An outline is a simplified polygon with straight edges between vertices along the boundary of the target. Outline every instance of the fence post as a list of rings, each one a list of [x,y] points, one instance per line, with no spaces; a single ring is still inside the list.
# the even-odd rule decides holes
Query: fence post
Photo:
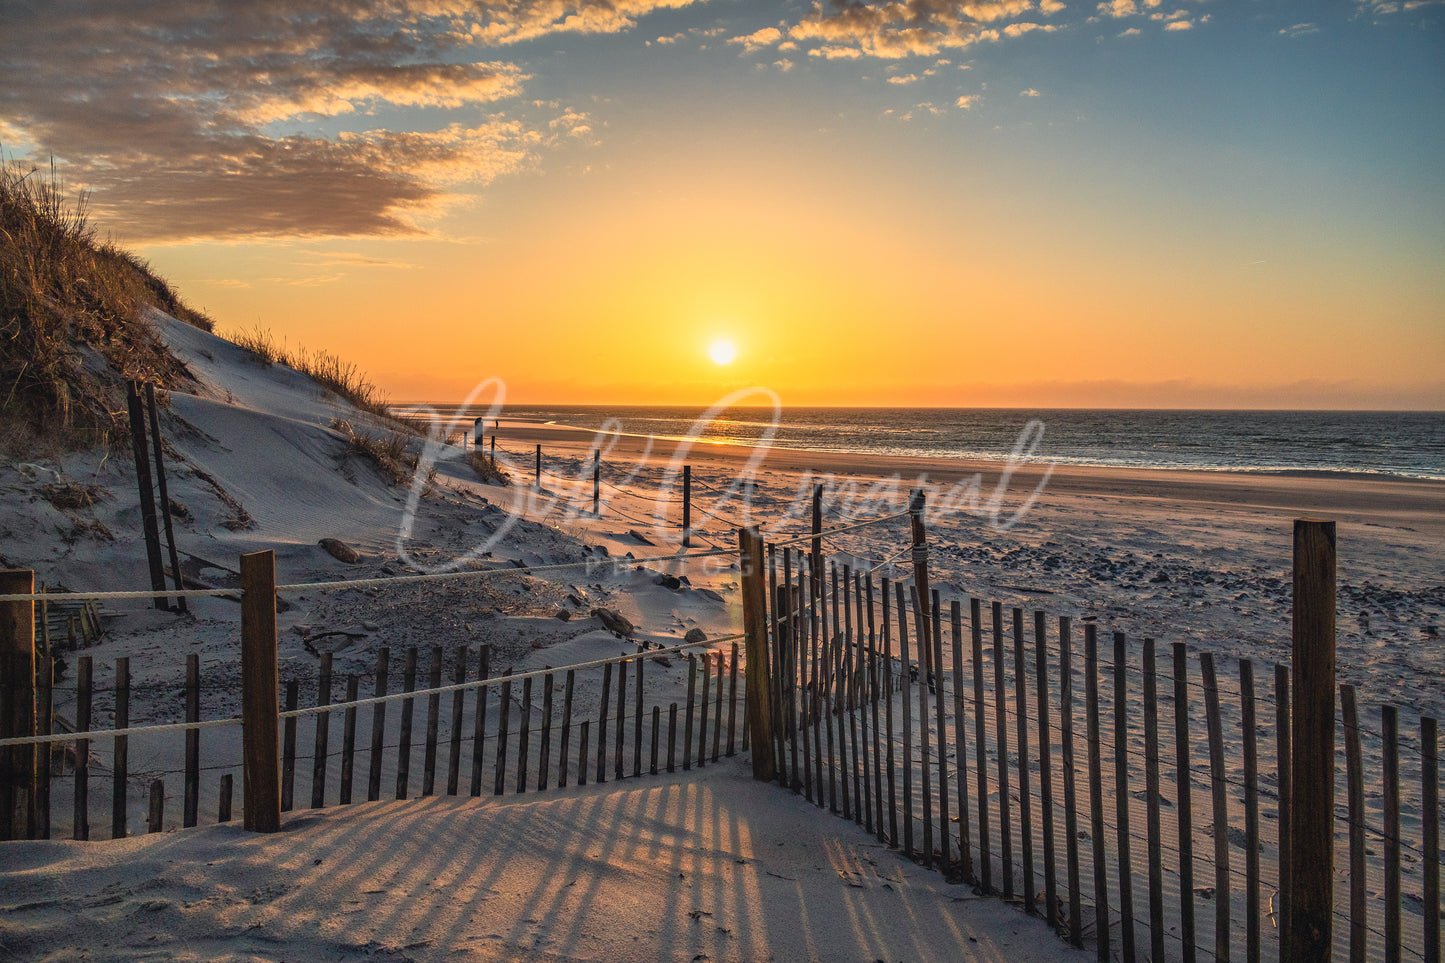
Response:
[[[257,832],[274,832],[280,829],[279,728],[279,710],[274,552],[268,550],[240,556],[242,596],[242,680],[244,829]]]
[[[690,465],[683,465],[683,497],[682,520],[682,547],[685,549],[690,547],[691,512],[690,507],[691,481],[691,470]]]
[[[926,606],[930,588],[927,554],[926,533],[924,525],[925,492],[921,489],[913,489],[910,498],[910,510],[912,545],[912,559],[914,571],[914,582],[920,598]],[[932,648],[930,636],[931,627],[926,618],[919,621],[918,632],[926,681],[932,686],[935,669],[932,663]]]
[[[166,588],[147,444],[145,416],[138,382],[132,380],[127,382],[128,411],[137,479],[138,491],[151,585],[155,592],[164,592]],[[169,608],[165,597],[157,596],[154,601],[154,607],[165,610]]]
[[[535,451],[535,486],[538,491],[541,487],[540,482],[541,471],[542,455],[541,444],[537,444]]]
[[[1291,818],[1291,886],[1288,938],[1292,959],[1328,959],[1332,952],[1334,825],[1336,572],[1336,522],[1299,519],[1294,522],[1292,672],[1295,701],[1291,724],[1292,757]]]
[[[163,457],[163,448],[155,396],[155,384],[147,382],[145,386],[145,399],[152,439],[160,517],[163,521],[174,585],[178,591],[184,590],[183,578],[178,557],[171,516],[169,495]],[[178,611],[185,614],[188,610],[185,596],[177,596],[176,601]]]
[[[822,539],[820,535],[822,528],[822,508],[823,486],[817,483],[813,491],[811,526],[812,534],[810,568],[815,598],[821,599],[823,595]]]
[[[4,710],[0,717],[0,738],[35,736],[36,732],[34,632],[34,601],[0,602],[0,684],[4,690]],[[35,744],[26,744],[0,749],[0,839],[6,840],[31,838],[36,822],[35,804],[37,792],[37,754]],[[34,572],[27,570],[0,570],[0,594],[28,594],[34,592]],[[17,812],[18,804],[23,798],[23,815]]]
[[[474,419],[473,436],[473,449],[480,455],[483,444],[484,430],[482,417]]]
[[[774,740],[769,678],[763,543],[757,529],[739,529],[739,538],[746,655],[745,684],[747,721],[751,736],[752,766],[754,779],[767,782],[775,778]]]
[[[599,511],[600,493],[600,449],[594,449],[593,484],[593,515],[597,517],[600,513]]]

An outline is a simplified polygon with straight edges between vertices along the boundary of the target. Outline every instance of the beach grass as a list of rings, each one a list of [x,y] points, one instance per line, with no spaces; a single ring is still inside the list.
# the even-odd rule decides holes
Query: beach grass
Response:
[[[185,369],[162,344],[143,314],[151,306],[208,331],[215,325],[207,316],[185,304],[169,283],[140,258],[99,237],[89,219],[87,193],[69,194],[53,165],[47,170],[11,162],[0,166],[0,393],[0,447],[18,451],[52,448],[69,449],[113,442],[125,437],[123,383],[128,378],[146,379],[168,388],[186,379]]]

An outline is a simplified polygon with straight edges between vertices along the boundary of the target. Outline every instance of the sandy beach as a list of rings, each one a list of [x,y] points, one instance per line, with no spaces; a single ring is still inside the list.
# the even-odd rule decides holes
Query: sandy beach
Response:
[[[739,524],[756,524],[775,540],[807,532],[813,484],[824,483],[826,529],[899,513],[912,487],[929,489],[928,562],[945,605],[977,599],[1123,631],[1133,654],[1147,637],[1213,653],[1230,679],[1246,657],[1266,667],[1289,656],[1291,523],[1304,514],[1339,522],[1339,677],[1360,687],[1362,711],[1374,732],[1385,700],[1402,707],[1402,732],[1445,709],[1440,627],[1445,621],[1445,483],[1393,479],[1059,467],[1045,481],[1041,467],[931,459],[887,460],[838,454],[667,444],[624,436],[605,453],[593,510],[593,435],[574,429],[502,421],[496,447],[513,485],[479,482],[460,444],[424,446],[411,484],[395,484],[354,451],[338,422],[384,431],[284,367],[260,365],[236,347],[190,327],[162,321],[162,334],[198,377],[195,392],[171,392],[164,418],[185,568],[198,583],[233,588],[238,553],[273,549],[283,591],[278,619],[281,678],[314,700],[319,657],[370,685],[382,645],[395,680],[407,648],[490,646],[493,673],[561,667],[683,641],[689,631],[724,640],[741,629],[737,561],[725,556],[669,561],[682,548],[680,465],[692,466],[693,551],[735,548]],[[252,959],[286,955],[418,959],[958,959],[1075,959],[1076,953],[1015,907],[924,871],[845,821],[823,815],[786,790],[752,784],[742,755],[700,772],[556,791],[528,800],[507,796],[339,806],[333,744],[325,810],[287,814],[279,837],[253,838],[215,823],[219,777],[238,774],[239,729],[217,728],[204,736],[199,827],[174,831],[184,744],[178,736],[132,737],[126,804],[133,833],[143,824],[151,778],[166,778],[167,832],[115,842],[6,843],[0,850],[5,912],[0,947],[25,958]],[[135,479],[123,461],[83,455],[0,467],[10,506],[0,532],[0,559],[72,591],[143,588]],[[82,653],[96,660],[96,726],[113,723],[115,657],[131,658],[131,725],[176,721],[186,652],[200,655],[202,719],[225,719],[238,711],[237,607],[232,599],[194,598],[187,616],[157,611],[143,600],[104,603],[105,640]],[[827,535],[824,551],[842,567],[900,580],[908,575],[906,517]],[[89,798],[94,840],[109,836],[111,742],[93,741]],[[644,699],[660,708],[687,698],[683,662],[649,670]],[[471,582],[385,582],[398,576],[477,565],[502,572]],[[69,769],[53,784],[53,835],[68,837],[73,797]],[[67,482],[95,492],[90,508],[57,508],[48,493]],[[56,713],[74,720],[73,674],[56,687]],[[612,609],[636,627],[625,640],[603,625],[596,609]],[[318,547],[322,538],[343,539],[360,557],[348,565]],[[578,677],[578,699],[596,706],[601,679]],[[1406,829],[1418,833],[1418,796],[1405,793]],[[298,765],[298,800],[310,798],[311,763]],[[543,446],[543,485],[533,487],[535,445]],[[379,771],[384,787],[399,777],[394,754]],[[298,743],[309,747],[315,723],[303,719]],[[1418,898],[1418,864],[1411,865],[1405,885]],[[463,879],[441,853],[465,856]],[[574,566],[529,575],[513,566]],[[1371,785],[1370,817],[1378,822],[1379,792]]]

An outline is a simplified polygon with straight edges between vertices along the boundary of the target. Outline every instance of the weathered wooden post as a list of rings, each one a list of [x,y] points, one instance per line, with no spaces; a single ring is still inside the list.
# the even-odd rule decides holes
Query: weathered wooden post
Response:
[[[822,599],[823,593],[822,539],[820,535],[822,528],[822,508],[823,488],[822,484],[816,484],[813,491],[811,529],[812,535],[810,568],[815,598]]]
[[[482,418],[474,418],[473,437],[473,447],[479,454],[483,446],[484,427]]]
[[[0,602],[0,683],[4,690],[4,711],[0,715],[0,738],[30,737],[36,735],[34,636],[34,600]],[[30,839],[36,823],[37,755],[34,743],[0,748],[0,840]],[[0,574],[0,594],[30,594],[34,592],[34,572],[27,570],[2,570]]]
[[[165,591],[165,581],[147,445],[145,416],[138,382],[132,380],[127,382],[128,411],[143,527],[152,590],[158,592]],[[155,608],[168,609],[165,597],[157,596],[154,601]]]
[[[541,487],[540,482],[541,473],[542,451],[540,443],[536,445],[535,454],[535,486],[538,491]]]
[[[689,465],[683,465],[683,472],[682,546],[682,548],[690,548],[690,514],[691,470]]]
[[[145,398],[153,448],[160,511],[164,529],[175,588],[180,592],[184,588],[171,517],[170,502],[163,457],[163,451],[154,384],[147,382],[145,386]],[[187,613],[187,603],[184,596],[177,596],[176,601],[178,610],[182,613]]]
[[[925,601],[931,597],[927,555],[926,532],[924,524],[925,494],[922,489],[913,489],[910,498],[910,512],[914,577],[919,599]],[[920,660],[924,668],[925,680],[931,688],[934,684],[934,669],[932,663],[931,627],[927,618],[919,618],[918,631],[922,656]]]
[[[1292,680],[1295,692],[1291,729],[1292,754],[1291,871],[1290,915],[1287,924],[1291,959],[1328,959],[1332,953],[1332,934],[1334,838],[1336,569],[1336,522],[1301,519],[1294,522],[1293,579]]]
[[[274,551],[263,551],[240,556],[240,569],[242,592],[242,680],[244,829],[257,832],[274,832],[280,829],[279,710]]]
[[[600,450],[594,448],[593,485],[593,515],[597,517],[600,513],[599,509],[600,493]]]
[[[776,775],[772,708],[768,664],[768,648],[763,545],[761,536],[756,529],[739,529],[739,537],[746,657],[746,720],[751,736],[752,767],[755,780],[772,781]]]

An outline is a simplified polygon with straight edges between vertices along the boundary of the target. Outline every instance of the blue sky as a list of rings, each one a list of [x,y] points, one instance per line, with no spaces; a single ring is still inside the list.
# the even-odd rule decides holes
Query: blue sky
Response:
[[[534,401],[605,399],[627,386],[576,370],[545,374],[522,338],[543,326],[575,341],[600,317],[623,348],[651,348],[668,327],[739,340],[738,377],[779,380],[805,337],[884,326],[941,339],[948,352],[1029,344],[1044,352],[1032,377],[981,364],[882,379],[868,397],[892,403],[1098,403],[1445,407],[1445,4],[1190,0],[784,3],[670,0],[390,0],[255,0],[247,3],[81,0],[63,5],[8,2],[0,13],[0,141],[18,162],[56,157],[69,184],[88,189],[98,226],[141,251],[227,327],[270,326],[307,345],[348,338],[359,362],[400,395],[470,384],[477,372],[438,368],[436,356],[480,327],[515,356],[512,377]],[[879,358],[840,350],[836,383],[798,382],[797,402],[845,401],[850,368]],[[691,368],[659,388],[658,400],[703,399],[722,382]],[[388,325],[422,306],[411,331],[425,365],[386,342]],[[700,352],[682,341],[654,363],[686,368]]]

